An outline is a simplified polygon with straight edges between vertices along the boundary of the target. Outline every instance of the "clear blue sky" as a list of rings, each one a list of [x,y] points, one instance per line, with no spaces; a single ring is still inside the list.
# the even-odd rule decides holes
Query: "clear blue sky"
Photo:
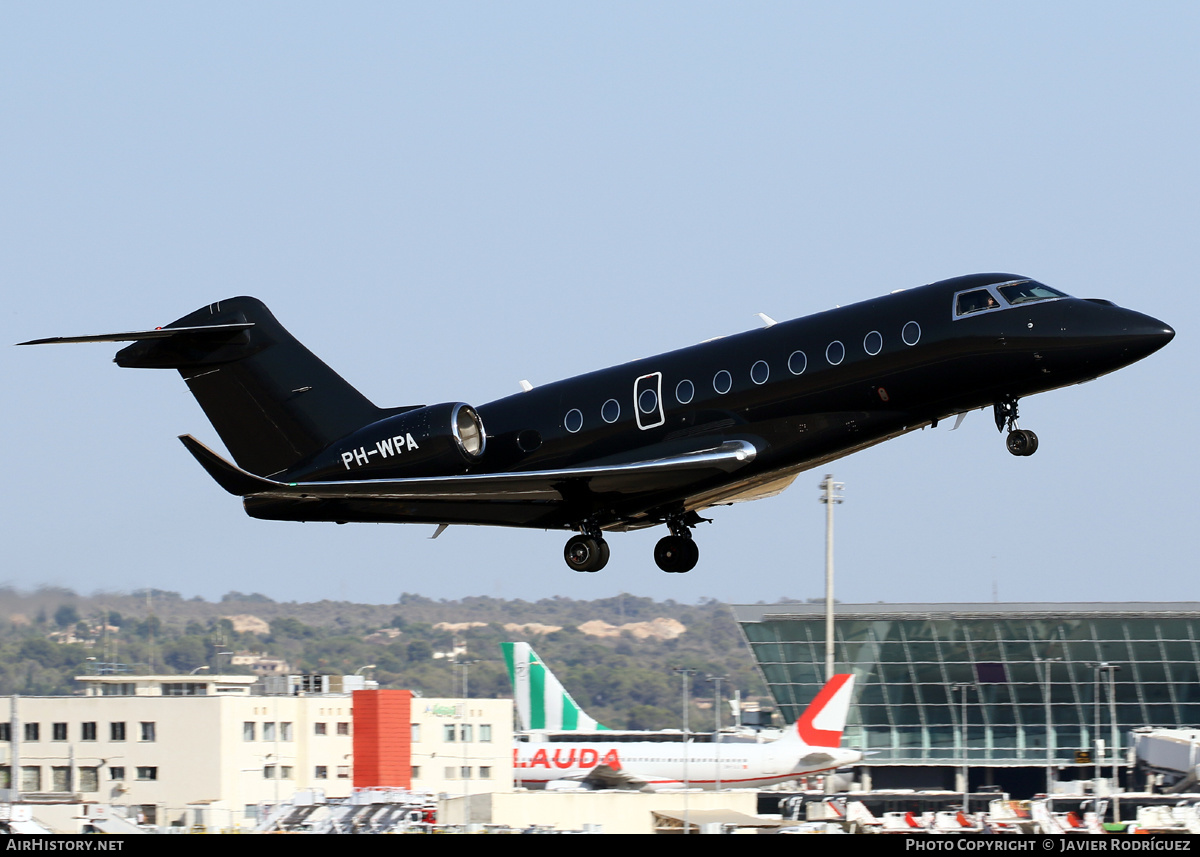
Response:
[[[839,597],[851,601],[1200,599],[1195,567],[1197,452],[1197,164],[1200,7],[1193,3],[542,3],[4,4],[0,9],[0,227],[4,295],[0,342],[162,325],[216,299],[247,293],[263,298],[295,335],[380,405],[455,400],[483,403],[518,389],[756,326],[755,311],[787,319],[954,275],[995,270],[1022,272],[1078,296],[1103,297],[1167,320],[1179,334],[1164,351],[1109,378],[1023,401],[1022,422],[1042,439],[1032,459],[1009,457],[988,413],[971,414],[959,431],[921,431],[835,464],[848,501],[837,509]],[[254,522],[195,463],[174,437],[188,431],[219,447],[216,435],[175,373],[116,369],[110,345],[18,348],[2,347],[3,581],[26,589],[49,583],[88,592],[153,586],[214,599],[232,588],[285,600],[393,601],[402,590],[437,597],[602,597],[624,591],[661,598],[748,601],[820,595],[824,549],[818,472],[804,474],[782,497],[718,510],[700,531],[701,565],[689,575],[663,575],[651,561],[657,531],[612,536],[612,561],[601,574],[573,575],[562,563],[563,534],[456,527],[430,542],[431,527]]]

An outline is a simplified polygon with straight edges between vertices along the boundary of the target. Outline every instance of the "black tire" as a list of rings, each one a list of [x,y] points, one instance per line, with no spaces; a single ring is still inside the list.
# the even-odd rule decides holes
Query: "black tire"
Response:
[[[699,558],[699,548],[693,539],[685,539],[685,560],[684,567],[679,569],[679,573],[687,572],[693,569],[697,565]]]
[[[595,572],[599,571],[607,565],[610,557],[610,549],[606,540],[600,537],[597,541],[599,548],[599,555],[596,564],[589,570]]]
[[[688,571],[695,563],[688,565],[688,561],[692,554],[688,546],[694,548],[691,540],[671,535],[663,538],[657,542],[654,551],[654,558],[656,563],[661,570],[668,573],[680,573]],[[698,550],[695,555],[698,559]]]
[[[590,572],[598,570],[606,562],[607,557],[601,547],[603,540],[594,539],[586,535],[581,534],[573,537],[567,542],[564,551],[564,558],[568,566],[573,570],[579,572]]]
[[[1032,432],[1028,432],[1024,430],[1014,430],[1009,433],[1006,440],[1006,445],[1009,452],[1015,456],[1029,456],[1036,448],[1037,441],[1035,436]]]

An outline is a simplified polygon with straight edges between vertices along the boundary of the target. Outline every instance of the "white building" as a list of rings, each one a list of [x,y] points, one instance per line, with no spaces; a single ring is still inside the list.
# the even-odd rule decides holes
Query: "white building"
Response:
[[[355,786],[399,786],[458,794],[512,789],[511,700],[414,700],[408,691],[367,690],[357,677],[296,677],[270,680],[280,692],[265,694],[254,676],[104,676],[81,676],[82,696],[0,698],[0,787],[13,789],[13,799],[48,802],[93,802],[127,807],[150,823],[190,825],[201,816],[210,827],[251,826],[263,805],[288,799],[297,789],[320,789],[329,797],[347,797]],[[387,722],[369,716],[388,700],[394,714]],[[356,723],[354,702],[363,709]],[[381,770],[381,758],[392,766]]]

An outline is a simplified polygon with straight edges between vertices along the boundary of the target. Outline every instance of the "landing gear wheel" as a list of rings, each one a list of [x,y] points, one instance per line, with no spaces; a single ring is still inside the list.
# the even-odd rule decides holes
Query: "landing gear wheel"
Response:
[[[1007,450],[1014,456],[1030,456],[1038,449],[1038,439],[1035,433],[1029,430],[1016,429],[1010,432],[1006,441]]]
[[[602,538],[596,538],[582,534],[573,537],[568,541],[564,550],[564,557],[567,564],[572,570],[579,572],[596,572],[603,568],[609,559],[610,551],[606,541]]]
[[[694,541],[686,537],[671,535],[663,538],[657,543],[654,552],[654,559],[660,569],[668,573],[685,573],[695,567],[699,558],[699,550]]]

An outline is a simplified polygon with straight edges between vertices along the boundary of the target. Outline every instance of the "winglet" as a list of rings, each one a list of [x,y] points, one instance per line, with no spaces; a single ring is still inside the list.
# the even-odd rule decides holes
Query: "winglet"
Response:
[[[184,434],[178,437],[187,449],[223,489],[236,496],[243,496],[260,493],[278,487],[277,483],[261,478],[239,468],[231,462],[226,460],[192,436]]]

